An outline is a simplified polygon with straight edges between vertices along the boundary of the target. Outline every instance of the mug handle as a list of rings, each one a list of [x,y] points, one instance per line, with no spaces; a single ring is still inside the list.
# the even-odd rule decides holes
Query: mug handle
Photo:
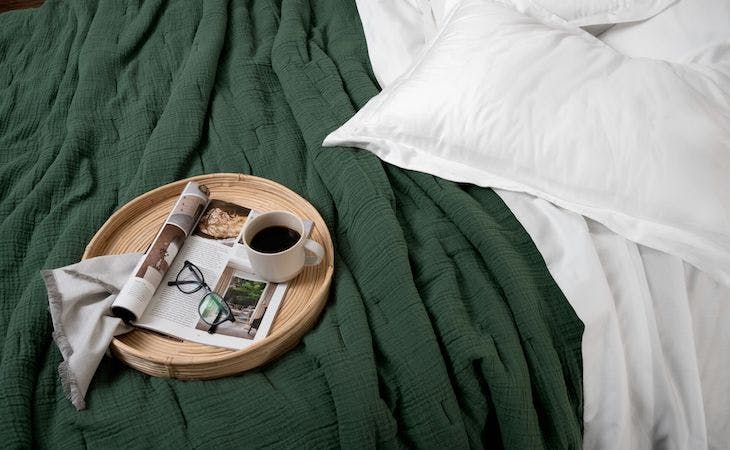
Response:
[[[317,265],[323,260],[325,251],[323,247],[317,242],[311,239],[307,239],[304,244],[305,249],[313,254],[306,254],[305,250],[305,265],[310,266]]]

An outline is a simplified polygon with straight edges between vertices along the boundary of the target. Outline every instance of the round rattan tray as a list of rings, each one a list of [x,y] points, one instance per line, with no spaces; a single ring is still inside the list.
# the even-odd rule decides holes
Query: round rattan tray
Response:
[[[326,302],[333,273],[334,254],[332,241],[326,224],[315,208],[300,196],[282,185],[266,179],[242,174],[221,173],[197,176],[165,185],[139,196],[125,205],[112,215],[91,240],[83,254],[84,259],[102,255],[144,251],[152,240],[186,183],[193,180],[206,185],[210,190],[211,198],[235,202],[260,211],[275,210],[288,210],[315,223],[310,237],[325,247],[325,259],[319,266],[307,267],[289,284],[283,304],[266,338],[242,350],[235,351],[172,339],[152,332],[138,329],[114,339],[110,347],[113,355],[131,367],[153,376],[183,379],[210,379],[237,374],[268,362],[295,346],[316,321]]]

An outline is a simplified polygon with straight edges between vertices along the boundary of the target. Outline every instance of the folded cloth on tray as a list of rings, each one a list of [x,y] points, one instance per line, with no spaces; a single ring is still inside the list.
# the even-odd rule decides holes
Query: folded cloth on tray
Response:
[[[0,442],[7,447],[208,447],[268,446],[289,447],[483,447],[494,443],[513,448],[580,448],[582,401],[581,323],[549,274],[531,239],[498,197],[490,189],[470,188],[384,164],[371,154],[321,149],[322,139],[378,92],[353,1],[309,0],[90,2],[46,2],[40,9],[0,14],[0,333]],[[307,198],[324,217],[337,249],[331,297],[318,323],[294,349],[265,367],[233,377],[200,382],[149,377],[108,358],[102,359],[85,398],[89,409],[78,412],[65,398],[56,370],[63,357],[55,347],[40,269],[65,266],[78,260],[90,238],[117,208],[154,187],[192,175],[222,171],[249,173],[282,183]]]
[[[53,338],[60,350],[63,360],[59,365],[59,373],[65,391],[74,406],[80,410],[85,408],[85,398],[88,387],[97,368],[114,336],[125,333],[131,330],[123,321],[111,314],[111,305],[139,261],[140,253],[102,256],[82,261],[63,268],[43,271],[43,277],[48,291],[49,309],[54,330]]]

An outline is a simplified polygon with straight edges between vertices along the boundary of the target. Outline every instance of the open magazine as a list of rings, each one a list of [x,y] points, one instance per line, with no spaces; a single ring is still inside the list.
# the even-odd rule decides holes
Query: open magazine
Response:
[[[250,267],[241,243],[241,234],[247,219],[257,213],[241,205],[209,198],[208,188],[191,181],[185,188],[157,235],[112,305],[113,314],[134,325],[185,340],[233,349],[241,349],[266,336],[281,305],[287,288],[287,283],[269,283],[255,275]],[[229,307],[233,317],[213,327],[202,318],[204,307],[202,301],[209,292],[217,293]],[[203,279],[205,286],[197,282],[179,280],[195,272],[195,280]],[[312,222],[304,219],[307,234],[311,232]]]

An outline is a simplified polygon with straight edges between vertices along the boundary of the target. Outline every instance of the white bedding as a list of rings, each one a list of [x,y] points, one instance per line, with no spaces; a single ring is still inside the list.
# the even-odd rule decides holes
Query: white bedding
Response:
[[[544,258],[551,274],[585,325],[582,345],[584,393],[584,447],[590,449],[683,448],[725,448],[730,439],[730,409],[728,405],[730,362],[730,287],[719,284],[707,275],[676,257],[633,243],[595,222],[530,195],[507,191],[497,191],[530,235]]]
[[[460,182],[530,193],[593,219],[634,241],[678,256],[730,284],[730,57],[703,64],[686,64],[624,56],[577,27],[525,15],[504,2],[485,0],[464,0],[451,9],[434,39],[412,67],[324,140],[324,145],[355,146],[364,148],[393,164]]]
[[[634,243],[612,232],[600,224],[528,194],[497,190],[499,194],[533,238],[554,278],[586,326],[583,339],[585,448],[723,448],[730,439],[730,332],[726,324],[730,323],[730,287],[719,284],[705,274],[676,257]],[[374,70],[381,85],[385,86],[406,70],[431,38],[440,16],[425,0],[400,0],[407,8],[394,7],[399,1],[388,2],[357,0]],[[719,0],[682,0],[659,16],[673,14],[689,2]],[[630,25],[620,25],[623,35]],[[397,39],[386,39],[397,34]]]

